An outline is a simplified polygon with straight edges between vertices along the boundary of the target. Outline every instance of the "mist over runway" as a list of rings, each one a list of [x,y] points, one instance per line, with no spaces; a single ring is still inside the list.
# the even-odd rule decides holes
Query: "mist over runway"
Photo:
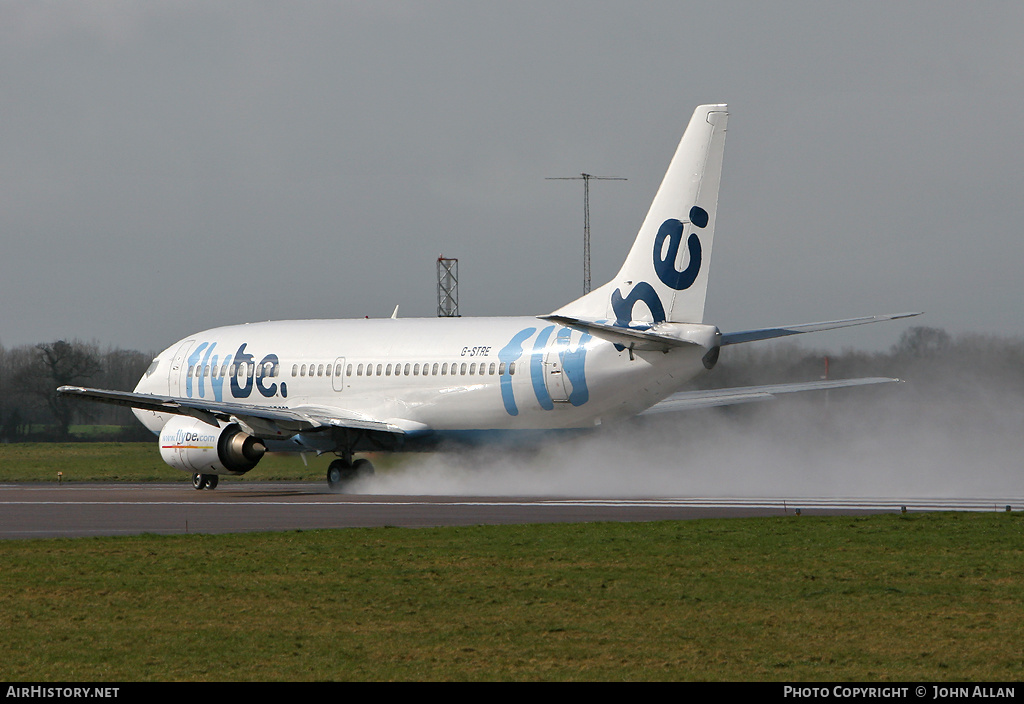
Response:
[[[923,384],[905,383],[881,389],[847,390],[745,406],[647,418],[578,439],[525,452],[486,448],[469,454],[443,453],[416,457],[355,487],[357,491],[379,494],[426,495],[539,495],[601,498],[658,497],[819,497],[841,499],[876,497],[883,499],[913,497],[955,501],[970,497],[1024,497],[1024,436],[1024,404],[1016,391],[978,385],[958,395],[936,392]]]

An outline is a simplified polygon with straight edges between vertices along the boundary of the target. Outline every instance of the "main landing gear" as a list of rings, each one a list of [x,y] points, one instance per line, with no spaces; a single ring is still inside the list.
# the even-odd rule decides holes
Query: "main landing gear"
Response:
[[[344,492],[356,479],[372,476],[374,472],[373,464],[368,460],[360,459],[353,461],[342,459],[338,459],[331,462],[327,472],[327,482],[331,492]]]
[[[214,474],[206,474],[194,473],[192,476],[192,481],[193,487],[197,490],[208,489],[213,490],[218,486],[219,480],[219,476]]]

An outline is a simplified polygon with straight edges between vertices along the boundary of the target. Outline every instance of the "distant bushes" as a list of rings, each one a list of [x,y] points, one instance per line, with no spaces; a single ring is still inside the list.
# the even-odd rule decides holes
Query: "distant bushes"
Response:
[[[0,347],[0,442],[71,440],[105,441],[142,439],[150,437],[127,408],[87,403],[58,396],[55,388],[66,384],[125,390],[133,389],[151,361],[153,354],[115,348],[102,348],[95,342],[57,340],[53,342],[9,348]]]

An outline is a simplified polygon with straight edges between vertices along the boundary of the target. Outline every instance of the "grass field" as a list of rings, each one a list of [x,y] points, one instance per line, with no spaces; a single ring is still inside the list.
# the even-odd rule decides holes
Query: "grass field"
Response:
[[[0,444],[0,481],[25,481],[58,482],[57,471],[62,473],[61,481],[177,481],[190,482],[191,474],[170,467],[161,459],[155,438],[148,442],[115,443],[111,442],[47,443],[20,443]],[[307,454],[306,465],[298,454],[269,454],[262,459],[257,470],[244,477],[222,477],[221,482],[283,479],[294,480],[323,480],[332,455],[319,457]],[[387,458],[383,458],[374,462],[381,466],[387,465]]]
[[[0,542],[0,623],[0,679],[7,681],[272,680],[700,680],[1017,681],[1024,675],[1024,542],[1022,514],[944,514],[820,517],[419,529],[388,528],[266,534],[158,536]]]

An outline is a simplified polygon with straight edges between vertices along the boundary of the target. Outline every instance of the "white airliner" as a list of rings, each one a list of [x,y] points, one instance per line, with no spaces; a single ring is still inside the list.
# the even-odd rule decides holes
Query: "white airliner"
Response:
[[[192,473],[195,488],[215,488],[219,475],[240,475],[253,469],[266,451],[336,453],[326,475],[333,491],[374,470],[367,459],[352,459],[359,452],[429,449],[448,442],[522,441],[555,432],[577,432],[641,414],[756,401],[782,393],[896,381],[880,377],[703,391],[678,391],[691,378],[716,364],[721,346],[917,315],[907,313],[726,333],[703,321],[728,114],[726,104],[697,107],[622,268],[612,281],[547,315],[525,317],[276,321],[229,326],[203,331],[171,345],[155,359],[133,393],[63,386],[60,393],[132,407],[138,418],[159,436],[160,455],[173,467]]]

